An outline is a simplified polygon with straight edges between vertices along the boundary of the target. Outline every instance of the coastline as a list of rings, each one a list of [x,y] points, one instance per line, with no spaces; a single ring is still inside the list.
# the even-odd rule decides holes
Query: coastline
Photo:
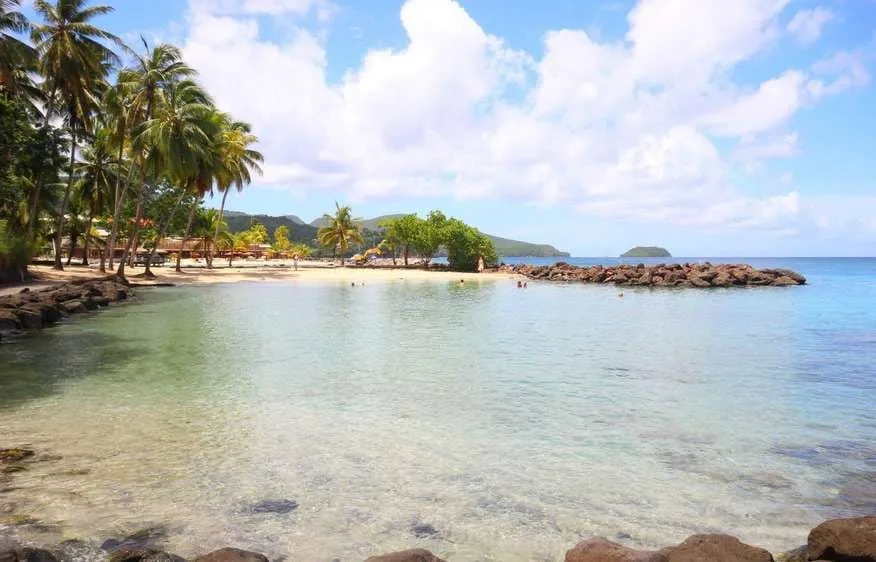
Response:
[[[172,266],[152,267],[155,278],[147,279],[142,277],[143,267],[127,268],[127,279],[136,287],[146,287],[156,285],[205,285],[219,283],[264,282],[284,282],[297,281],[327,283],[339,282],[360,283],[383,283],[401,281],[430,281],[447,282],[460,281],[508,280],[520,278],[517,274],[506,272],[469,273],[408,268],[374,268],[329,266],[325,262],[301,261],[297,270],[290,264],[284,262],[260,263],[228,267],[223,264],[213,269],[208,269],[202,265],[185,264],[179,274]],[[0,287],[0,297],[16,294],[26,288],[36,291],[50,288],[76,280],[93,280],[107,277],[111,272],[102,273],[93,267],[73,266],[59,272],[46,265],[33,265],[28,268],[34,279],[20,283]]]

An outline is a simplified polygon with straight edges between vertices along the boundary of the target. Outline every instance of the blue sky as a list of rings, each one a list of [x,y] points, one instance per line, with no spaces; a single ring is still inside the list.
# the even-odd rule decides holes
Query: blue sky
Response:
[[[274,214],[297,214],[307,221],[332,208],[335,200],[351,203],[357,216],[441,209],[493,234],[552,244],[578,255],[615,255],[637,244],[661,244],[677,255],[753,256],[774,255],[875,255],[876,243],[876,93],[869,77],[876,63],[876,0],[542,0],[195,0],[115,0],[116,12],[103,20],[106,27],[131,41],[141,32],[152,40],[176,42],[224,109],[253,124],[266,157],[265,175],[242,193],[229,196],[229,209]]]

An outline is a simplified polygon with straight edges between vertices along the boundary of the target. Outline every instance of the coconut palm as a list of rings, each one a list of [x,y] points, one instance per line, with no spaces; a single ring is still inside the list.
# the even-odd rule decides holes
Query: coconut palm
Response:
[[[199,196],[203,182],[199,181],[204,169],[213,161],[216,139],[219,134],[214,117],[215,111],[208,95],[192,80],[186,79],[177,83],[169,84],[154,106],[155,117],[142,123],[137,129],[134,145],[148,147],[155,154],[162,174],[170,184],[176,186],[179,194],[175,204],[159,225],[159,240],[165,236],[168,228],[184,198],[194,192]],[[150,275],[150,263],[154,248],[146,265],[146,276]]]
[[[145,128],[145,123],[152,121],[157,107],[163,103],[168,90],[178,83],[185,81],[195,84],[187,79],[197,73],[182,60],[181,53],[177,47],[166,44],[160,44],[150,49],[144,39],[145,55],[135,54],[135,62],[133,66],[120,72],[118,80],[119,96],[124,101],[119,108],[116,129],[121,132],[121,139],[125,138],[124,131],[129,131],[136,141]],[[140,184],[137,196],[136,215],[140,216],[148,166],[150,162],[154,165],[159,162],[158,155],[152,152],[159,149],[158,145],[142,142],[132,142],[132,153],[140,174]],[[117,273],[124,275],[124,259],[130,250],[130,240],[123,253],[123,259]],[[120,199],[125,196],[126,189],[119,194]]]
[[[40,57],[39,67],[49,99],[47,117],[56,112],[62,118],[71,135],[70,164],[67,185],[57,216],[55,231],[55,269],[62,269],[60,249],[64,218],[74,179],[73,171],[76,153],[77,139],[92,129],[92,116],[96,111],[110,66],[118,63],[119,59],[113,51],[104,45],[103,41],[109,41],[121,46],[121,40],[114,35],[95,26],[91,21],[97,17],[111,12],[112,8],[108,6],[86,6],[87,0],[57,0],[53,3],[46,0],[35,0],[34,8],[44,22],[34,26],[31,35]]]
[[[317,241],[324,247],[336,249],[339,253],[341,265],[344,266],[344,256],[351,242],[363,243],[363,238],[359,229],[352,217],[351,208],[348,206],[340,206],[336,201],[336,212],[334,216],[325,213],[324,218],[328,224],[317,231]]]
[[[223,193],[219,211],[220,222],[224,214],[224,209],[227,197],[233,186],[240,193],[245,186],[250,184],[252,180],[252,171],[260,175],[262,171],[260,165],[263,161],[263,155],[250,147],[258,142],[258,138],[251,133],[251,126],[247,123],[225,119],[223,124],[216,162],[217,171],[216,178],[217,188]]]
[[[76,194],[82,207],[88,214],[85,231],[89,235],[91,234],[93,222],[95,217],[103,214],[111,197],[112,186],[119,175],[119,169],[111,151],[109,139],[111,133],[106,129],[99,129],[95,135],[90,145],[83,150],[81,160],[76,166],[77,183],[76,188]],[[91,237],[86,235],[84,242],[84,252],[83,265],[88,265],[88,253]]]
[[[34,48],[12,34],[23,34],[31,30],[31,24],[24,15],[18,11],[21,5],[21,0],[0,0],[0,93],[23,94],[27,97],[33,97],[37,90],[30,79],[28,71],[34,69],[37,61],[37,53]]]

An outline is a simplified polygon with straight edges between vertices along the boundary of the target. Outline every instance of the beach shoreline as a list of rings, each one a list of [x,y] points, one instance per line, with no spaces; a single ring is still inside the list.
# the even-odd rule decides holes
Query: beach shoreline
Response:
[[[172,285],[207,285],[220,283],[267,282],[364,283],[386,283],[402,281],[455,282],[464,281],[511,280],[521,278],[517,274],[504,272],[471,273],[407,268],[380,268],[331,266],[325,262],[301,261],[296,270],[291,263],[282,262],[254,263],[246,262],[229,268],[224,263],[210,270],[201,264],[185,264],[180,272],[176,272],[172,265],[152,268],[155,278],[143,278],[144,267],[126,268],[126,276],[129,282],[136,287]],[[73,265],[60,272],[46,265],[31,265],[29,269],[32,279],[23,282],[0,286],[0,297],[15,294],[24,289],[37,290],[47,289],[77,280],[106,278],[111,272],[102,273],[94,266]]]

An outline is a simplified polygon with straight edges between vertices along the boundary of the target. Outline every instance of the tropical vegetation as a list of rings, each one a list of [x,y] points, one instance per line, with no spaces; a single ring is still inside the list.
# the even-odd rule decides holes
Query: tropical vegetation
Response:
[[[262,155],[254,148],[258,141],[249,125],[217,109],[209,93],[197,82],[197,73],[184,62],[180,49],[170,44],[151,45],[143,39],[138,49],[131,48],[101,26],[101,20],[114,8],[87,0],[34,0],[35,22],[22,15],[22,0],[0,0],[0,158],[0,277],[22,277],[31,258],[36,253],[50,252],[55,269],[64,269],[63,255],[71,256],[78,245],[101,250],[101,268],[117,266],[120,276],[141,247],[147,249],[146,276],[159,240],[171,234],[202,241],[209,265],[221,243],[222,212],[230,190],[243,190],[261,170]],[[203,199],[209,195],[221,195],[220,210],[213,216],[203,211]],[[214,230],[211,236],[204,235],[205,221]],[[120,260],[114,251],[121,241]]]
[[[23,0],[0,0],[0,269],[0,279],[22,279],[33,256],[46,255],[57,270],[70,265],[74,254],[81,248],[85,265],[90,255],[100,255],[99,268],[124,276],[127,267],[142,262],[149,277],[161,242],[171,236],[181,239],[175,258],[179,270],[184,249],[202,256],[210,268],[218,251],[232,264],[235,257],[255,251],[300,259],[312,254],[345,260],[352,253],[389,256],[408,265],[413,254],[427,261],[443,250],[452,268],[473,270],[480,259],[491,263],[497,256],[492,241],[472,227],[435,211],[424,218],[409,214],[364,223],[353,217],[350,207],[337,204],[334,213],[323,216],[317,228],[294,218],[256,220],[224,211],[229,194],[245,189],[261,171],[263,159],[251,126],[219,110],[175,45],[143,40],[130,47],[102,26],[114,8],[94,0],[33,0],[34,21],[29,21],[22,11]],[[206,197],[216,197],[217,209],[204,209]]]

